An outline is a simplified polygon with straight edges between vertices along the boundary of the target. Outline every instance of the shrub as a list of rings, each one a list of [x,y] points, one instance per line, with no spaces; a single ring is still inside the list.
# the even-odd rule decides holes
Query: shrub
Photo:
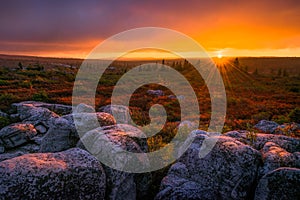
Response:
[[[33,94],[32,99],[34,101],[40,101],[45,102],[49,101],[49,98],[46,92],[45,91],[41,91],[41,92]]]
[[[0,86],[4,86],[8,85],[8,81],[4,80],[1,80],[0,78]]]
[[[10,124],[10,120],[4,117],[0,117],[0,129],[1,129],[6,126]]]
[[[300,108],[298,107],[295,108],[295,109],[290,112],[288,116],[292,122],[300,123]]]
[[[283,115],[278,115],[280,116],[274,116],[272,119],[272,121],[274,121],[279,124],[283,124],[289,122],[289,121],[288,117],[287,117]]]

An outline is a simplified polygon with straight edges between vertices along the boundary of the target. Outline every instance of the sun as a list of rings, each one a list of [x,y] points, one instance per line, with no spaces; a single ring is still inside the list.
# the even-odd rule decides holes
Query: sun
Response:
[[[220,53],[218,53],[217,57],[220,58],[222,58],[224,56]]]

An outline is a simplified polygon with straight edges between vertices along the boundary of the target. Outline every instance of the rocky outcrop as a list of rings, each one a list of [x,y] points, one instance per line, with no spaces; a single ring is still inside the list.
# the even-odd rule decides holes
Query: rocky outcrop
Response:
[[[41,107],[46,108],[55,113],[60,115],[64,115],[72,113],[72,109],[73,107],[68,105],[58,104],[53,104],[41,102],[33,101],[23,101],[25,102],[16,103],[12,104],[13,109],[17,110],[24,105],[32,105],[34,107]]]
[[[276,122],[265,120],[260,120],[262,121],[258,121],[260,122],[253,127],[262,132],[269,133],[274,133],[274,132],[279,125],[279,124],[276,123]]]
[[[300,152],[297,152],[291,153],[282,148],[278,145],[275,143],[271,142],[267,142],[261,151],[263,158],[263,165],[260,170],[260,174],[258,175],[262,176],[268,173],[269,172],[281,167],[293,167],[300,168]]]
[[[293,200],[299,199],[300,195],[300,169],[294,168],[279,168],[275,170],[270,172],[261,178],[256,189],[255,194],[255,200],[272,200],[291,199],[295,199]]]
[[[79,139],[79,137],[73,124],[72,124],[67,120],[61,117],[53,120],[48,131],[45,135],[41,141],[40,148],[40,152],[57,152],[65,150],[70,148],[75,147]]]
[[[42,107],[35,107],[34,104],[25,103],[21,103],[19,104],[12,104],[15,106],[20,119],[23,121],[31,121],[35,123],[40,122],[46,122],[51,118],[56,117],[60,117],[55,113],[46,108]]]
[[[41,147],[40,152],[57,152],[65,150],[70,148],[75,147],[79,139],[78,130],[82,134],[87,132],[100,126],[114,125],[115,121],[113,117],[109,114],[105,113],[99,113],[83,113],[71,114],[63,116],[58,118],[54,118],[51,123],[50,127],[48,131],[43,138],[41,143]],[[93,121],[95,114],[98,121],[96,122]],[[74,125],[74,119],[76,119],[77,126]]]
[[[155,199],[162,199],[249,199],[255,188],[256,176],[261,161],[261,157],[259,152],[251,147],[229,137],[223,136],[213,136],[208,138],[207,143],[211,140],[217,140],[216,144],[210,153],[205,158],[199,158],[199,151],[203,141],[208,136],[202,135],[197,135],[190,147],[177,162],[170,169],[167,176],[162,181],[160,190]]]
[[[0,146],[2,146],[6,149],[14,148],[21,145],[26,143],[30,141],[33,137],[37,135],[37,131],[36,130],[32,124],[20,123],[16,123],[5,127],[0,130]]]
[[[79,103],[81,104],[78,104],[75,108],[73,112],[76,113],[94,113],[95,111],[95,109],[91,106],[87,105],[83,103]]]
[[[137,153],[146,152],[148,148],[147,147],[146,139],[140,138],[142,139],[137,138],[145,135],[138,129],[129,125],[122,124],[118,124],[118,125],[102,127],[92,130],[86,133],[81,139],[77,146],[81,148],[86,149],[84,145],[88,145],[90,147],[86,147],[95,155],[99,154],[96,152],[101,152],[106,149],[106,145],[110,140],[120,151],[124,150]],[[144,194],[148,191],[151,178],[150,174],[136,174],[117,170],[107,166],[104,166],[105,172],[107,176],[107,192],[106,199],[141,199]],[[117,160],[115,155],[119,152],[109,152],[109,155],[102,155],[101,159],[105,159],[109,163],[119,164],[123,166],[130,165],[130,159],[125,154],[123,159]],[[143,185],[140,181],[143,180]],[[138,193],[142,196],[137,196]]]
[[[249,145],[258,150],[261,150],[266,143],[268,142],[272,142],[278,145],[282,148],[292,153],[300,150],[300,141],[299,139],[286,136],[282,135],[267,134],[257,133],[253,133],[245,131],[231,131],[224,134],[225,135],[234,138],[243,143]]]
[[[62,118],[67,120],[71,124],[74,126],[75,126],[74,122],[76,119],[76,128],[80,131],[86,132],[93,129],[97,128],[100,126],[108,126],[116,124],[116,122],[113,116],[107,113],[101,112],[97,112],[95,113],[76,113],[63,116],[62,117]],[[95,119],[99,120],[97,121],[93,120]]]
[[[107,105],[99,108],[99,111],[102,112],[108,113],[112,115],[114,115],[115,118],[117,123],[120,124],[129,124],[130,122],[130,113],[128,107],[121,105]]]
[[[0,162],[0,197],[4,199],[17,199],[21,198],[26,199],[104,199],[106,186],[105,175],[100,163],[86,151],[76,148],[58,153],[45,153],[29,154],[21,156],[8,160]]]

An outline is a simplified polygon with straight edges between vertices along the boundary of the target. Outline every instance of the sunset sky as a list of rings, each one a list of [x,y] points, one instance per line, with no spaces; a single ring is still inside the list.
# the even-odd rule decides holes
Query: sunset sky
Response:
[[[19,1],[14,0],[1,2],[0,11],[0,54],[9,54],[64,57],[76,57],[83,58],[99,43],[110,36],[129,29],[148,26],[170,28],[188,35],[202,45],[211,56],[221,55],[225,56],[300,56],[300,1],[295,0],[261,1],[203,1],[199,0],[181,1],[177,0],[169,1],[125,1],[85,1],[71,0],[67,1],[33,0]]]

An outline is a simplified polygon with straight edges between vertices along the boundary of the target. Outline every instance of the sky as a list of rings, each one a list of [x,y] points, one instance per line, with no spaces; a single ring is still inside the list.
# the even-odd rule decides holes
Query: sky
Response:
[[[224,1],[180,0],[166,1],[116,0],[104,1],[88,0],[90,1],[68,0],[63,1],[55,0],[29,0],[23,1],[19,0],[1,1],[0,12],[0,54],[11,54],[58,57],[71,57],[84,58],[100,43],[111,36],[130,29],[142,27],[162,27],[178,31],[189,36],[202,45],[207,52],[212,56],[300,56],[300,1],[294,0],[283,0],[271,1],[267,0],[255,1],[236,1],[232,0]]]

